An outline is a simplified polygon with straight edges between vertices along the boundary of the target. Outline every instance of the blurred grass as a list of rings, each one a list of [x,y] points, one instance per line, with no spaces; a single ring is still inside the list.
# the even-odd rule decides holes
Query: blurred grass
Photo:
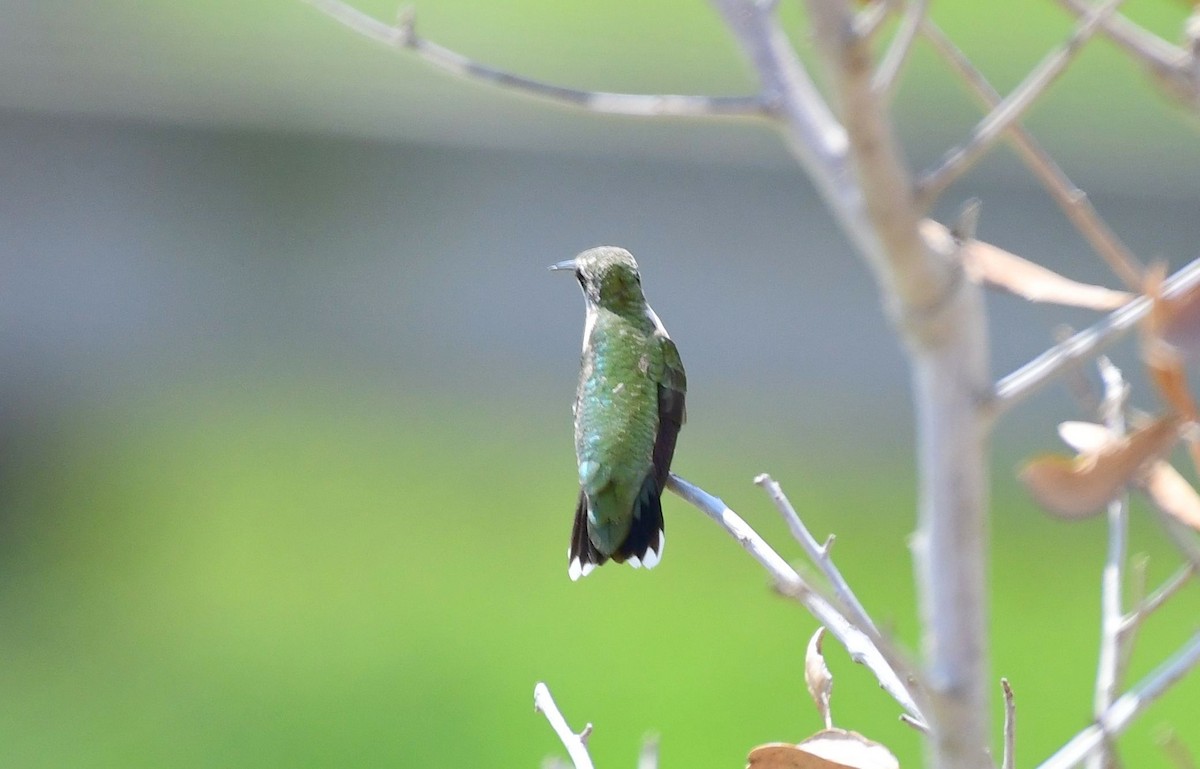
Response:
[[[766,590],[764,574],[712,524],[674,499],[667,502],[672,548],[653,574],[609,566],[576,585],[565,578],[565,549],[573,495],[567,411],[520,402],[456,403],[451,397],[358,393],[328,397],[294,384],[271,392],[175,393],[136,409],[72,415],[59,439],[22,465],[21,481],[8,489],[8,527],[0,547],[0,682],[0,767],[531,766],[559,748],[548,726],[530,710],[533,683],[546,679],[572,725],[597,724],[591,747],[600,766],[630,765],[645,732],[662,734],[663,766],[738,766],[757,742],[799,739],[819,726],[803,691],[800,662],[812,619]],[[1010,677],[1020,698],[1022,763],[1032,763],[1086,723],[1096,637],[1096,582],[1104,544],[1100,523],[1069,526],[1044,521],[998,477],[993,575],[996,674]],[[777,453],[772,469],[817,532],[837,531],[840,563],[871,609],[910,643],[914,640],[910,566],[904,544],[914,494],[906,466],[859,465],[837,442],[757,433],[710,416],[684,434],[676,469],[726,498],[790,557],[785,530],[748,480],[760,468],[743,466],[738,446],[753,443]],[[831,644],[835,720],[893,745],[905,765],[918,763],[918,744],[868,677]],[[1123,743],[1138,766],[1167,766],[1149,741],[1155,723],[1173,721],[1188,739],[1200,692],[1191,680],[1149,714]],[[1194,588],[1154,621],[1139,646],[1138,673],[1193,629],[1200,602]],[[1153,574],[1164,575],[1172,558],[1141,516],[1135,526],[1136,546],[1153,554]]]

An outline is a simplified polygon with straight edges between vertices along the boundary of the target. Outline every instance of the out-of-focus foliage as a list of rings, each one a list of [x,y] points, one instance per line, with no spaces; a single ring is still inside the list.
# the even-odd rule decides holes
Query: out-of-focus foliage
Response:
[[[487,411],[357,393],[354,406],[297,395],[295,388],[254,397],[185,395],[129,412],[91,418],[43,449],[41,462],[11,490],[0,574],[3,739],[0,766],[173,767],[532,765],[559,746],[529,702],[534,681],[547,680],[572,724],[596,723],[591,745],[602,766],[632,759],[646,730],[662,733],[663,760],[678,765],[739,765],[751,745],[774,740],[797,740],[821,727],[804,691],[804,646],[814,624],[800,609],[771,594],[759,569],[713,525],[674,499],[667,501],[672,548],[654,573],[609,566],[574,585],[566,577],[565,544],[571,509],[570,437],[552,415],[522,410],[499,422]],[[1002,498],[996,508],[995,625],[997,671],[1021,682],[1022,754],[1042,755],[1086,721],[1093,653],[1090,635],[1097,613],[1090,600],[1102,551],[1101,528],[1064,528]],[[910,640],[913,634],[905,536],[912,491],[898,466],[832,468],[808,447],[805,460],[780,452],[792,499],[817,531],[837,529],[839,563],[878,617]],[[917,760],[916,734],[893,720],[897,709],[835,645],[825,646],[839,683],[838,725],[868,732],[911,764]],[[722,492],[791,557],[799,555],[738,462],[703,447],[717,437],[702,428],[683,449],[679,468]],[[1193,594],[1154,618],[1138,657],[1148,661],[1190,630],[1197,606]],[[1198,703],[1195,688],[1171,694],[1128,739],[1142,755],[1154,723],[1170,718],[1184,730]],[[1152,574],[1164,572],[1168,557],[1141,517],[1135,539],[1153,551]]]

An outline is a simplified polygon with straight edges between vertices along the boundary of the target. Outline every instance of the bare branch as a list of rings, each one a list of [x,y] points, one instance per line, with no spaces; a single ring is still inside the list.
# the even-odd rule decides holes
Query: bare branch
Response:
[[[1005,677],[1000,679],[1004,697],[1004,726],[1003,731],[1004,743],[1001,769],[1015,769],[1016,708],[1014,694],[1009,682]]]
[[[1100,747],[1105,740],[1113,738],[1123,732],[1141,712],[1161,696],[1200,662],[1200,633],[1196,633],[1180,649],[1140,682],[1114,702],[1097,722],[1078,733],[1052,756],[1039,765],[1037,769],[1069,769],[1079,764]]]
[[[1010,125],[1018,121],[1055,80],[1062,74],[1077,54],[1098,29],[1101,21],[1115,10],[1123,0],[1107,0],[1091,10],[1064,45],[1049,55],[1027,76],[1023,82],[978,123],[965,143],[948,151],[939,166],[922,174],[917,182],[918,199],[926,209],[955,181],[974,165],[993,145]]]
[[[1193,58],[1188,52],[1164,40],[1120,14],[1115,14],[1102,22],[1103,32],[1116,44],[1141,63],[1160,84],[1168,94],[1195,109],[1200,105],[1197,101],[1200,96],[1200,82],[1192,68]],[[1083,17],[1094,9],[1089,0],[1058,0],[1059,4],[1078,17]]]
[[[845,0],[808,0],[809,14],[819,50],[825,59],[850,144],[850,156],[866,221],[859,224],[875,235],[869,244],[860,245],[860,251],[875,271],[889,317],[919,346],[934,344],[942,329],[936,327],[945,314],[936,312],[953,293],[958,274],[950,262],[931,257],[918,231],[919,217],[913,201],[911,179],[885,107],[871,87],[872,57],[869,42],[852,34],[853,17]]]
[[[997,416],[1029,397],[1071,367],[1077,366],[1102,353],[1128,333],[1150,310],[1150,301],[1144,297],[1139,297],[1114,311],[1092,326],[1071,336],[998,381],[989,405],[992,415]],[[1169,297],[1178,296],[1200,283],[1200,259],[1195,259],[1167,280],[1164,294]]]
[[[588,723],[579,734],[573,732],[555,703],[546,684],[540,681],[535,687],[534,696],[535,711],[544,714],[547,720],[561,740],[576,769],[595,769],[587,749],[586,741],[592,730],[592,725]]]
[[[1122,632],[1124,621],[1123,584],[1128,545],[1128,492],[1120,495],[1108,504],[1108,540],[1106,557],[1101,580],[1101,636],[1094,690],[1093,709],[1094,715],[1098,720],[1111,705],[1119,690],[1123,668],[1125,637]],[[1102,356],[1097,361],[1105,391],[1101,409],[1108,429],[1117,438],[1126,434],[1124,411],[1129,389],[1119,369]],[[1089,766],[1095,769],[1103,769],[1111,763],[1106,741],[1089,759]]]
[[[844,229],[855,243],[865,247],[871,242],[866,231],[854,226],[862,222],[861,197],[850,182],[847,161],[847,139],[844,129],[833,116],[776,18],[751,0],[710,0],[721,15],[753,66],[760,80],[760,93],[783,124],[788,147],[809,175],[833,212],[841,219]]]
[[[1073,183],[1050,156],[1020,123],[1009,124],[1007,131],[1021,159],[1047,190],[1068,219],[1128,288],[1140,288],[1143,267],[1120,239],[1111,230],[1091,204],[1086,194]],[[923,33],[938,53],[964,81],[980,103],[987,109],[994,109],[1002,100],[1000,95],[957,47],[928,17],[923,24]]]
[[[829,582],[835,597],[840,604],[839,609],[843,611],[849,620],[874,635],[879,634],[876,626],[830,556],[828,544],[823,546],[818,543],[790,503],[779,484],[766,474],[761,474],[753,481],[766,491],[787,523],[794,538],[800,543],[809,559],[819,568]]]
[[[927,14],[929,0],[908,0],[906,10],[899,27],[872,81],[872,88],[885,99],[890,99],[899,80],[899,76],[917,35]]]
[[[1189,562],[1182,566],[1156,590],[1139,603],[1123,620],[1121,629],[1123,633],[1132,633],[1143,622],[1184,586],[1188,584],[1193,577],[1200,572],[1200,568],[1195,563]]]
[[[847,133],[851,165],[861,201],[856,210],[842,215],[842,222],[875,274],[886,312],[909,348],[917,417],[917,456],[921,479],[917,531],[913,541],[923,632],[922,647],[928,685],[932,764],[937,767],[985,767],[988,738],[986,598],[986,426],[980,417],[979,396],[987,387],[987,343],[980,290],[966,279],[952,253],[933,252],[917,231],[921,218],[913,197],[911,178],[885,106],[871,86],[873,58],[869,40],[854,35],[854,16],[847,0],[808,0],[809,17]]]
[[[798,601],[843,644],[855,662],[864,665],[874,673],[883,689],[889,694],[912,716],[924,722],[921,711],[916,702],[915,675],[899,660],[887,658],[878,640],[853,624],[818,593],[741,518],[722,501],[672,473],[668,480],[667,488],[717,522],[768,571],[780,591]]]
[[[928,735],[931,731],[930,727],[923,722],[918,720],[907,714],[901,714],[899,720],[912,728],[922,734]]]
[[[854,20],[854,34],[859,37],[869,39],[874,36],[887,18],[898,0],[871,0],[857,15]]]
[[[513,74],[484,65],[417,35],[414,16],[409,8],[394,26],[386,24],[339,0],[305,0],[310,4],[359,34],[387,45],[410,50],[435,67],[457,77],[511,90],[544,100],[597,113],[638,117],[766,117],[769,113],[763,100],[757,96],[709,96],[630,94],[588,91],[563,87]]]

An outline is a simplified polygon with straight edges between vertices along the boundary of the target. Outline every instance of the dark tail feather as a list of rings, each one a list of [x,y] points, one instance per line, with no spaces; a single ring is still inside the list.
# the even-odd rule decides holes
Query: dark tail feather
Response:
[[[595,567],[604,563],[607,559],[592,543],[587,532],[587,504],[585,495],[581,489],[574,520],[569,551],[569,567],[568,572],[572,582],[591,572]]]
[[[629,562],[635,567],[653,568],[661,558],[665,541],[664,526],[661,503],[661,490],[653,473],[650,473],[645,482],[634,507],[634,515],[630,530],[625,540],[613,554],[612,559],[617,562]]]

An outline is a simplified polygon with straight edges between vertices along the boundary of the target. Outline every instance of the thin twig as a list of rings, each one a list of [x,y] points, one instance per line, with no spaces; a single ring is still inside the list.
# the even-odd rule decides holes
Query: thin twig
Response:
[[[898,0],[872,0],[864,8],[859,11],[854,20],[854,34],[859,37],[869,39],[874,36],[887,18]]]
[[[1093,713],[1098,720],[1110,706],[1119,691],[1121,683],[1123,648],[1126,637],[1121,632],[1124,621],[1123,585],[1128,545],[1128,494],[1124,493],[1109,503],[1107,512],[1108,538],[1106,557],[1101,580],[1101,636],[1094,690]],[[1124,411],[1129,389],[1119,369],[1102,355],[1097,362],[1104,388],[1104,395],[1101,408],[1105,424],[1114,436],[1123,436],[1126,429]],[[1103,769],[1112,763],[1106,743],[1088,759],[1088,765],[1094,769]]]
[[[790,503],[779,484],[767,474],[761,474],[753,481],[767,492],[787,524],[793,536],[801,545],[809,559],[819,568],[829,582],[835,596],[848,619],[873,635],[879,634],[876,626],[830,556],[829,549],[832,538],[824,545],[818,543]]]
[[[1003,736],[1004,742],[1001,769],[1015,769],[1016,707],[1014,694],[1009,681],[1005,678],[1001,678],[1001,683],[1004,699],[1004,719]]]
[[[899,720],[912,728],[922,734],[928,735],[931,731],[929,726],[923,722],[915,719],[907,714],[900,714]]]
[[[1155,505],[1156,513],[1168,536],[1186,562],[1200,570],[1200,542],[1197,541],[1195,532],[1173,515]]]
[[[388,45],[410,50],[435,67],[458,77],[512,90],[541,99],[598,113],[638,117],[721,117],[768,116],[768,109],[759,96],[710,96],[631,94],[589,91],[558,86],[507,72],[481,64],[418,35],[411,9],[402,14],[395,26],[380,21],[339,0],[305,0],[310,4],[361,35]]]
[[[1150,308],[1150,301],[1144,297],[1138,297],[1086,329],[1071,336],[998,381],[989,405],[992,416],[998,416],[1038,391],[1069,367],[1076,366],[1103,352],[1118,341],[1146,316]],[[1164,294],[1169,297],[1178,296],[1200,283],[1200,258],[1185,265],[1167,281]]]
[[[1198,568],[1196,564],[1189,562],[1183,565],[1167,580],[1156,590],[1135,606],[1134,610],[1124,617],[1121,629],[1123,633],[1129,633],[1135,629],[1183,587],[1189,583],[1194,575],[1198,574]]]
[[[938,167],[922,174],[917,181],[918,199],[925,208],[930,207],[945,190],[975,164],[1003,134],[1009,125],[1019,120],[1024,114],[1064,71],[1078,53],[1099,28],[1101,21],[1118,7],[1122,0],[1108,0],[1092,9],[1078,25],[1066,43],[1048,56],[1028,75],[1022,83],[976,125],[967,141],[947,152]]]
[[[1115,737],[1125,730],[1138,715],[1161,696],[1200,662],[1200,632],[1198,632],[1168,659],[1136,685],[1115,701],[1095,723],[1079,732],[1053,755],[1037,767],[1037,769],[1069,769],[1079,764],[1100,747],[1105,740]]]
[[[572,731],[553,699],[545,683],[540,682],[535,685],[534,698],[535,711],[543,714],[560,739],[572,761],[575,769],[594,769],[594,765],[588,752],[586,740],[592,729],[592,725],[588,723],[578,735]]]
[[[1068,219],[1127,287],[1140,289],[1143,269],[1134,255],[1102,219],[1084,192],[1075,185],[1020,122],[1008,125],[1008,134],[1022,160],[1055,201]],[[931,19],[925,18],[922,32],[935,50],[961,78],[985,109],[992,110],[1002,101],[1002,97],[964,54]]]
[[[756,532],[721,500],[672,473],[668,480],[667,488],[717,522],[769,572],[780,591],[798,601],[843,644],[855,662],[864,665],[874,673],[882,688],[896,700],[908,714],[925,723],[915,698],[921,687],[915,685],[916,675],[893,654],[887,654],[881,643],[853,624],[816,591]]]
[[[889,47],[872,80],[872,88],[876,93],[889,100],[893,96],[901,71],[923,22],[927,15],[929,0],[908,0],[901,22]]]

